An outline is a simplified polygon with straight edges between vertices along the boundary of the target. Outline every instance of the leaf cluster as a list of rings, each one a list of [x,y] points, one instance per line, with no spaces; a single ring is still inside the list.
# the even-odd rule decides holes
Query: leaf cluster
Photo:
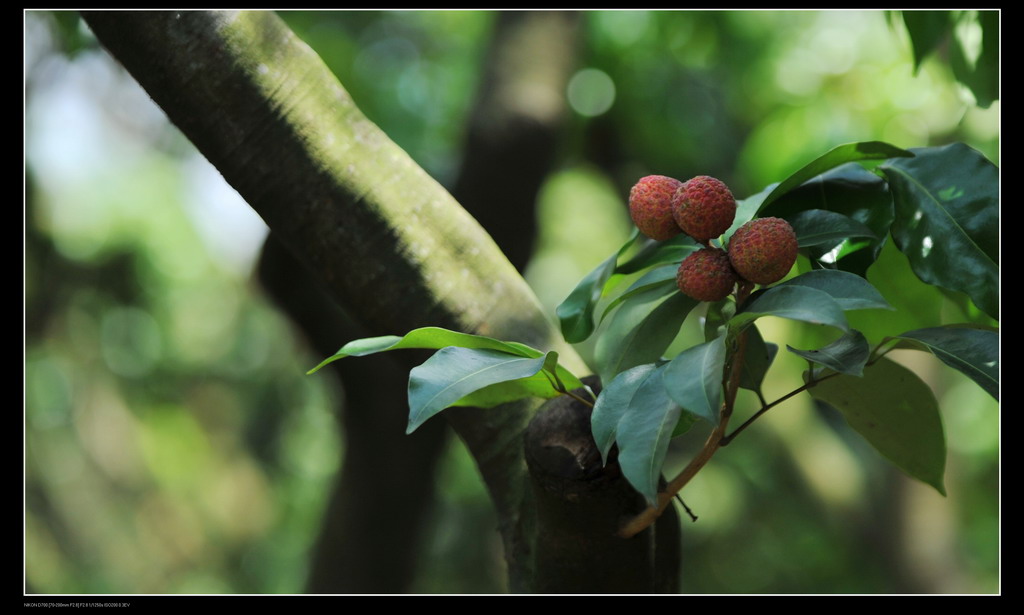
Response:
[[[895,346],[930,351],[947,365],[964,373],[998,400],[998,331],[948,325],[892,334],[872,347],[864,334],[848,325],[846,311],[893,308],[865,276],[890,238],[923,283],[966,294],[981,311],[998,320],[998,169],[978,152],[962,144],[904,150],[880,141],[839,145],[801,168],[788,178],[738,202],[736,221],[718,241],[724,246],[736,228],[755,217],[772,216],[788,220],[797,235],[800,252],[811,264],[811,270],[747,295],[750,289],[706,306],[703,341],[670,357],[664,355],[699,302],[678,291],[674,274],[683,259],[701,247],[685,234],[665,241],[648,240],[637,233],[585,277],[556,309],[564,339],[577,344],[599,331],[595,347],[595,367],[606,386],[593,400],[592,429],[595,442],[606,464],[615,445],[623,475],[654,507],[659,501],[658,484],[670,441],[703,419],[721,435],[706,444],[704,461],[770,408],[803,391],[841,411],[852,428],[902,470],[944,493],[945,439],[936,399],[926,384],[912,372],[883,356]],[[427,348],[439,351],[409,374],[409,432],[449,406],[491,407],[526,397],[549,398],[564,394],[592,403],[573,391],[587,391],[578,377],[559,365],[557,355],[517,343],[429,327],[406,334],[352,341],[312,371],[341,358],[403,348]],[[780,347],[763,339],[756,322],[770,316],[838,330],[839,336],[819,349],[785,348],[808,362],[803,385],[769,404],[760,388]],[[763,407],[728,436],[724,432],[738,387],[755,391]]]

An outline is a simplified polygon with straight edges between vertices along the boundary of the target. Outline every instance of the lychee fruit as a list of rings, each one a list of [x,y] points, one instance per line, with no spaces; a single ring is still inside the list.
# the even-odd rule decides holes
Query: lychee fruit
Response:
[[[738,276],[731,266],[729,256],[725,251],[717,248],[705,248],[691,254],[682,261],[677,273],[677,284],[680,290],[689,297],[702,301],[714,302],[726,298],[732,291],[735,284],[740,281]]]
[[[632,187],[629,197],[629,205],[630,215],[634,223],[645,236],[661,241],[675,236],[682,231],[674,220],[672,210],[672,196],[682,184],[680,180],[660,175],[651,175],[642,178]]]
[[[738,274],[748,281],[763,285],[771,284],[780,280],[788,273],[796,260],[798,248],[798,242],[794,231],[787,221],[779,218],[769,217],[752,220],[741,226],[732,236],[728,245],[728,254],[733,267]]]
[[[709,240],[720,236],[731,226],[735,217],[737,205],[732,193],[724,183],[717,179],[709,176],[697,176],[684,183],[674,194],[672,198],[673,215],[676,223],[685,233],[699,242],[706,244]]]

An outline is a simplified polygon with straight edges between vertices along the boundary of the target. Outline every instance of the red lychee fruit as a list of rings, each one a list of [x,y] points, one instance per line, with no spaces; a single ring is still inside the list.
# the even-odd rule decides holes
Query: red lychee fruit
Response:
[[[736,212],[736,202],[731,192],[723,182],[710,176],[697,176],[684,183],[674,194],[672,199],[673,215],[676,223],[685,233],[699,242],[706,244],[709,240],[720,236],[732,225]]]
[[[682,184],[680,180],[660,175],[651,175],[642,178],[631,188],[629,199],[630,214],[634,223],[644,235],[659,241],[673,237],[681,232],[673,217],[672,208],[672,196]]]
[[[789,272],[796,260],[798,248],[798,242],[794,231],[787,221],[779,218],[770,217],[752,220],[741,226],[732,236],[728,245],[728,254],[733,267],[738,274],[748,281],[763,285],[771,284],[780,280]]]
[[[739,277],[731,266],[728,254],[723,250],[716,248],[705,248],[691,254],[682,261],[677,273],[677,285],[683,293],[697,300],[710,302],[722,300],[731,293],[735,284],[739,281]]]

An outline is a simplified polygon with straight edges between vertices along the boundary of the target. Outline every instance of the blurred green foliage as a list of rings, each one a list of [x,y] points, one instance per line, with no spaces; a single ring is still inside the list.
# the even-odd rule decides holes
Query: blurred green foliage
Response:
[[[26,14],[25,559],[27,591],[53,593],[301,593],[311,544],[342,452],[332,412],[340,393],[303,372],[317,363],[249,278],[262,231],[254,216],[100,49],[75,14],[30,12]],[[619,246],[629,233],[624,196],[638,177],[656,172],[680,178],[706,173],[725,179],[739,198],[759,191],[838,143],[878,139],[906,147],[965,141],[999,164],[999,102],[978,109],[939,56],[924,58],[916,75],[908,34],[874,11],[586,12],[578,74],[566,94],[573,112],[560,152],[560,166],[540,194],[538,250],[527,275],[550,314],[580,278]],[[940,398],[949,447],[946,499],[898,474],[835,415],[802,395],[770,413],[699,474],[683,495],[701,521],[684,526],[683,589],[691,593],[999,592],[998,404],[960,375],[925,353],[902,351],[893,355],[919,372]],[[282,12],[289,25],[322,55],[365,113],[442,183],[452,181],[459,167],[461,142],[495,16],[485,12],[357,12]],[[437,478],[441,488],[413,591],[428,593],[504,591],[501,548],[489,502],[468,455],[454,442]],[[991,323],[962,297],[918,283],[903,256],[888,245],[867,276],[899,311],[855,314],[850,323],[875,343],[887,334],[949,322]],[[761,329],[767,341],[817,348],[838,334],[768,318]],[[800,383],[801,359],[783,351],[769,373],[764,392],[772,400]],[[682,466],[706,434],[696,429],[670,451],[667,470]],[[674,346],[701,337],[694,313]],[[756,398],[743,391],[737,417],[756,410]]]

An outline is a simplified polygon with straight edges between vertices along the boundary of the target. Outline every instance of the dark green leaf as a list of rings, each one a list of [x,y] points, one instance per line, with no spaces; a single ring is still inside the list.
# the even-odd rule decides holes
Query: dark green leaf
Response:
[[[959,142],[942,147],[914,149],[916,156],[911,159],[891,161],[878,167],[885,173],[893,193],[896,217],[892,227],[892,235],[897,246],[907,256],[916,275],[926,283],[967,294],[982,311],[998,320],[998,225],[998,169],[978,152]]]
[[[556,314],[559,319],[563,336],[568,343],[582,342],[590,336],[594,329],[593,314],[596,303],[600,300],[605,282],[615,271],[617,259],[631,247],[640,233],[635,230],[631,237],[620,249],[587,275],[556,309]]]
[[[879,160],[897,157],[911,157],[912,153],[883,142],[875,141],[843,144],[834,148],[803,167],[778,185],[772,191],[764,200],[761,206],[762,210],[786,193],[814,177],[844,163],[862,160]]]
[[[411,433],[428,419],[446,408],[455,405],[468,396],[496,384],[522,380],[537,375],[544,366],[547,357],[525,358],[494,350],[448,347],[440,350],[424,363],[410,371],[408,390],[410,414],[406,433]],[[534,394],[530,388],[522,395],[512,391],[516,396],[508,399],[510,384],[508,388],[492,389],[490,393],[472,400],[477,403],[486,402],[502,403]],[[551,390],[550,383],[543,376],[533,382],[547,384],[547,389]]]
[[[812,396],[825,402],[842,412],[850,426],[864,437],[875,449],[908,474],[932,486],[945,496],[943,481],[946,453],[945,439],[937,402],[930,388],[907,368],[883,358],[866,370],[862,378],[840,375],[825,379],[810,389]]]
[[[693,239],[685,235],[681,234],[673,238],[661,242],[651,241],[637,252],[634,256],[616,268],[615,273],[627,275],[638,272],[648,267],[665,263],[680,263],[687,256],[701,247]]]
[[[870,348],[863,334],[855,330],[850,330],[840,338],[825,347],[814,350],[799,350],[787,345],[789,351],[810,361],[844,374],[860,377],[870,354]]]
[[[726,355],[725,335],[709,342],[689,348],[676,357],[665,367],[663,376],[664,386],[670,398],[688,412],[717,425],[719,421],[719,413],[722,400],[722,387],[723,373]]]
[[[611,319],[609,325],[599,337],[595,349],[595,358],[602,381],[609,381],[617,374],[632,367],[656,361],[675,338],[686,316],[699,302],[681,293],[673,286],[659,286],[638,294],[623,303]]]
[[[438,349],[450,346],[458,346],[466,348],[491,349],[526,357],[538,357],[544,355],[541,351],[519,343],[502,341],[483,336],[468,334],[435,327],[424,327],[409,332],[404,336],[386,336],[359,339],[349,342],[333,355],[306,373],[312,374],[331,362],[350,356],[364,356],[380,352],[401,349]]]
[[[626,412],[632,400],[640,386],[655,369],[654,363],[634,367],[619,374],[601,391],[594,406],[591,419],[593,437],[601,454],[603,463],[607,463],[608,453],[615,442],[618,424]]]
[[[978,11],[977,16],[982,33],[981,51],[973,63],[969,60],[964,48],[965,42],[958,36],[953,37],[950,47],[950,63],[957,80],[968,87],[972,92],[978,105],[983,108],[988,108],[999,96],[999,14],[995,11]]]
[[[672,287],[676,286],[677,265],[674,264],[653,269],[634,282],[624,293],[608,304],[602,313],[600,323],[616,307],[626,300],[652,288],[665,286]]]
[[[770,343],[766,343],[755,325],[751,325],[746,330],[747,338],[739,384],[740,387],[754,391],[760,391],[765,375],[778,351],[778,345]]]
[[[837,270],[813,270],[780,283],[777,287],[795,286],[811,288],[825,292],[844,310],[871,309],[894,309],[874,287],[863,278],[851,273]]]
[[[910,37],[913,49],[914,59],[914,73],[916,73],[925,57],[934,50],[948,33],[952,25],[951,14],[947,11],[926,11],[914,10],[912,11],[902,11],[902,16]]]
[[[895,337],[906,340],[912,340],[915,345],[919,344],[928,350],[945,363],[963,373],[972,379],[995,399],[999,400],[999,333],[989,330],[959,327],[936,327],[910,331]]]
[[[619,448],[618,459],[623,475],[651,504],[656,500],[658,483],[662,467],[674,429],[680,418],[681,408],[669,398],[662,382],[662,373],[667,366],[663,365],[650,372],[639,385],[618,425],[616,438]]]
[[[822,246],[833,247],[843,240],[849,238],[877,239],[871,229],[860,223],[842,214],[820,209],[813,209],[800,212],[788,220],[797,237],[799,247]]]
[[[824,246],[807,250],[813,260],[828,268],[834,268],[851,272],[865,278],[867,270],[876,260],[888,235],[894,217],[892,201],[886,181],[854,161],[839,166],[806,182],[775,201],[760,212],[762,216],[771,216],[791,220],[802,211],[817,209],[830,211],[841,214],[867,227],[877,239],[870,240],[860,239],[844,241],[836,250],[833,246]]]
[[[817,324],[834,326],[844,331],[848,330],[848,325],[841,306],[827,293],[817,289],[798,285],[778,285],[751,299],[730,321],[730,326],[738,330],[761,316],[775,316]]]

